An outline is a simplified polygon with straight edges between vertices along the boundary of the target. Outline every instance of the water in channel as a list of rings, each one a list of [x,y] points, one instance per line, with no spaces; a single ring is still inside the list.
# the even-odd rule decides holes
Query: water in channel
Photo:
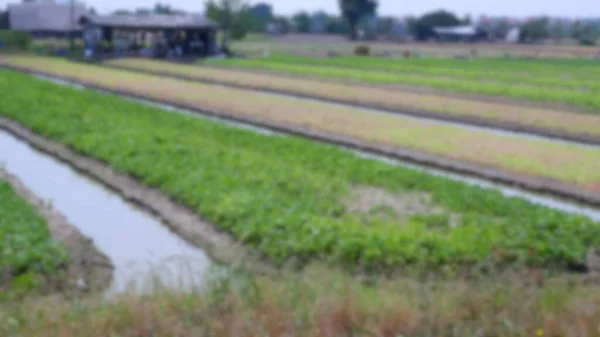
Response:
[[[64,215],[70,224],[78,228],[84,236],[92,239],[97,248],[107,255],[115,266],[113,281],[108,290],[108,294],[130,290],[132,286],[137,291],[150,290],[158,279],[159,284],[181,288],[199,285],[207,274],[212,264],[204,251],[191,245],[172,232],[157,219],[129,203],[100,184],[84,176],[65,164],[36,150],[7,132],[0,131],[0,161],[5,167],[7,171],[15,175],[40,198],[52,202],[52,207]]]

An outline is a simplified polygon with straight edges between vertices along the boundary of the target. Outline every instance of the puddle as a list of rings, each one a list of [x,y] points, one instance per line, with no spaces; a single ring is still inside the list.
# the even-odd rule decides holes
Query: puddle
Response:
[[[164,286],[171,286],[183,289],[202,284],[202,278],[206,276],[211,268],[211,263],[204,251],[191,245],[172,232],[157,219],[127,202],[98,183],[87,178],[65,164],[32,148],[26,143],[4,131],[0,131],[0,163],[4,164],[7,171],[18,176],[20,180],[40,198],[50,202],[54,208],[66,216],[68,222],[79,229],[84,236],[91,238],[97,247],[110,258],[115,267],[115,272],[113,282],[108,290],[108,294],[126,291],[130,285],[137,291],[150,290],[157,280]]]
[[[533,203],[575,214],[580,214],[595,220],[600,220],[600,209],[597,209],[546,195],[533,193],[525,190],[512,187],[469,176],[414,164],[399,160],[366,152],[340,147],[363,158],[375,160],[393,165],[401,166],[458,181],[464,182],[471,185],[499,190],[507,197],[518,197],[523,198]],[[170,111],[190,115],[198,118],[202,118],[253,131],[266,135],[287,136],[286,134],[273,131],[268,129],[237,122],[228,121],[224,119],[205,116],[199,114],[193,111],[181,109],[167,104],[159,104],[148,101],[120,95],[118,96],[122,98],[161,108]],[[528,134],[521,136],[516,133],[500,131],[493,129],[489,130],[504,134],[512,134],[519,137],[527,137],[560,143],[575,144],[579,146],[595,147],[592,145],[582,144],[559,140],[551,140],[538,136]],[[80,85],[66,81],[61,81],[67,85]],[[422,119],[416,117],[398,116],[400,118]],[[467,128],[474,129],[486,129],[479,127],[472,127],[468,126]],[[104,91],[93,89],[89,89],[109,94],[112,94]],[[381,113],[391,114],[390,113],[377,110],[372,110]],[[282,95],[296,99],[302,99],[287,95]],[[462,123],[457,126],[465,127]],[[360,110],[366,110],[361,108],[356,108]],[[456,124],[449,122],[445,124]],[[438,120],[434,123],[440,123]]]

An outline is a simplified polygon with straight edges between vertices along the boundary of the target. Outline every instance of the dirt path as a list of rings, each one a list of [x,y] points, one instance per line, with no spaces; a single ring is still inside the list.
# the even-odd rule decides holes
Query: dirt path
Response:
[[[32,204],[47,222],[52,237],[63,244],[68,250],[70,257],[70,261],[68,267],[68,277],[66,287],[68,291],[75,290],[83,291],[103,289],[110,285],[114,269],[109,258],[96,248],[92,241],[84,236],[79,230],[67,222],[67,219],[61,214],[39,198],[20,181],[18,177],[0,168],[0,179],[8,182],[22,199]]]

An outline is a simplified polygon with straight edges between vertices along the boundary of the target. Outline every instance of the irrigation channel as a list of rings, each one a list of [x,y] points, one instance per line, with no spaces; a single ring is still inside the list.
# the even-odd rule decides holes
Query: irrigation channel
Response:
[[[212,264],[204,251],[190,244],[172,232],[157,219],[133,205],[95,181],[88,178],[71,167],[35,149],[25,142],[5,131],[0,130],[0,163],[4,164],[7,171],[15,175],[40,199],[51,202],[52,207],[64,215],[69,223],[94,242],[97,248],[110,258],[115,267],[112,283],[107,290],[107,294],[113,294],[129,290],[142,291],[151,290],[153,285],[184,287],[200,284]]]
[[[416,120],[434,124],[447,125],[472,131],[479,131],[511,137],[517,138],[536,139],[553,142],[579,146],[596,147],[600,146],[598,139],[589,139],[589,137],[580,137],[563,134],[559,135],[550,131],[516,130],[520,128],[516,126],[514,130],[496,125],[492,122],[481,120],[472,120],[468,122],[464,121],[454,120],[452,115],[434,113],[430,116],[426,113],[370,107],[363,104],[352,104],[335,100],[288,92],[283,90],[258,88],[247,85],[229,83],[217,80],[200,78],[195,78],[190,76],[176,75],[165,72],[135,69],[131,67],[114,65],[102,65],[103,67],[152,75],[169,77],[182,80],[207,84],[253,91],[271,96],[276,96],[308,102],[315,102],[350,109],[361,112],[392,116],[399,119],[412,120]],[[214,68],[223,69],[220,66]]]
[[[340,147],[361,157],[367,159],[375,160],[393,165],[398,165],[459,181],[484,188],[488,188],[500,190],[506,197],[519,197],[527,200],[533,203],[560,210],[571,213],[580,214],[596,220],[600,220],[600,209],[572,202],[567,201],[554,197],[540,194],[509,186],[469,176],[406,162],[401,160],[354,149],[346,148]],[[204,115],[199,112],[180,108],[168,104],[158,103],[125,95],[119,95],[125,99],[135,101],[143,104],[160,108],[175,113],[180,113],[210,120],[259,133],[268,136],[273,136],[286,137],[291,135],[282,132],[274,131],[268,128],[262,128],[257,126],[229,120],[223,118]],[[82,90],[93,90],[101,93],[115,95],[103,90],[89,88],[77,83],[47,76],[36,75],[36,77],[62,85],[73,86]]]

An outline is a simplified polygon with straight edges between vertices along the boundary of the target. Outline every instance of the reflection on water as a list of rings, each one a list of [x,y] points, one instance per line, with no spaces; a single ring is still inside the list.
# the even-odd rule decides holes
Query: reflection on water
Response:
[[[191,245],[170,231],[155,218],[128,203],[119,196],[109,191],[101,185],[87,178],[68,166],[32,148],[24,142],[5,132],[0,131],[0,162],[4,163],[6,170],[20,178],[27,187],[43,200],[51,201],[54,208],[66,216],[68,222],[76,227],[86,236],[92,239],[97,247],[109,257],[115,266],[114,280],[108,292],[122,292],[130,282],[140,286],[140,281],[146,282],[151,278],[158,278],[163,284],[187,287],[191,283],[198,284],[206,273],[211,263],[204,251]]]

